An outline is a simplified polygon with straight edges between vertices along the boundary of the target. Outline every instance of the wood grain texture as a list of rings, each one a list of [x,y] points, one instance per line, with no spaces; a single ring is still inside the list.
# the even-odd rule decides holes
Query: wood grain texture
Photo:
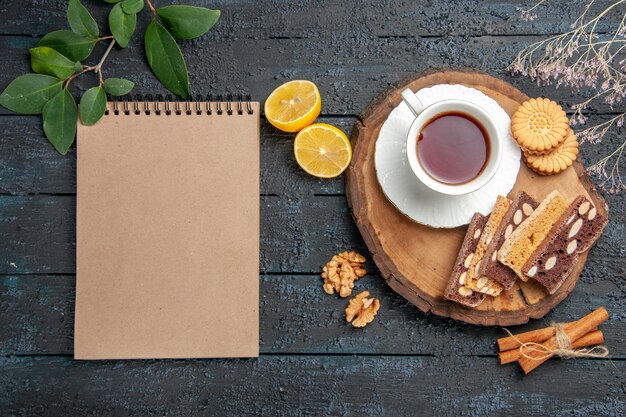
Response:
[[[0,116],[0,193],[17,195],[32,194],[76,194],[76,149],[73,145],[66,157],[59,156],[42,132],[40,116]],[[293,156],[293,141],[295,134],[280,132],[263,119],[261,123],[261,177],[260,182],[261,194],[266,195],[297,196],[313,196],[317,194],[344,194],[343,178],[327,179],[318,179],[307,174],[300,169]],[[325,117],[317,119],[319,122],[332,124],[349,134],[356,118],[352,117]]]
[[[381,307],[375,320],[364,329],[355,329],[346,323],[343,311],[349,301],[323,293],[320,276],[316,275],[261,275],[260,280],[260,351],[265,354],[318,354],[461,355],[468,356],[479,355],[492,356],[496,353],[495,340],[506,333],[500,328],[482,328],[421,312],[387,286],[379,275],[371,274],[356,283],[355,294],[365,289],[381,300]],[[0,317],[0,355],[67,355],[73,353],[73,338],[75,277],[62,275],[12,276],[0,276],[0,293],[2,297],[2,313]],[[569,321],[585,316],[596,306],[607,305],[612,318],[602,326],[613,360],[626,359],[626,321],[621,313],[626,310],[626,299],[621,288],[620,272],[624,273],[626,260],[602,261],[602,267],[588,265],[595,271],[599,271],[600,276],[582,275],[575,291],[543,321],[515,328],[515,332],[546,326],[550,320]]]
[[[241,39],[237,37],[187,41],[181,45],[189,70],[192,94],[223,93],[250,93],[255,100],[263,100],[278,85],[293,79],[309,79],[317,84],[322,94],[322,112],[326,115],[357,115],[381,91],[391,84],[408,75],[431,68],[458,67],[475,68],[500,77],[511,82],[531,97],[548,96],[568,109],[586,95],[593,94],[587,87],[579,95],[568,89],[551,86],[538,86],[525,77],[507,75],[506,68],[522,48],[542,38],[538,37],[517,36],[497,37],[488,36],[476,37],[448,36],[440,38],[384,37],[359,33],[338,33],[325,36],[311,37]],[[143,36],[135,36],[127,48],[114,50],[106,61],[104,77],[126,77],[137,84],[132,93],[168,93],[152,74],[144,57]],[[37,44],[38,38],[0,36],[0,47],[3,51],[4,71],[0,73],[0,89],[22,73],[30,71],[27,49]],[[73,82],[76,92],[85,90],[98,83],[95,74],[87,74]],[[616,103],[615,110],[600,101],[590,108],[591,112],[624,111],[626,103]],[[95,64],[104,52],[107,43],[100,43],[87,63]],[[0,114],[7,114],[8,110],[1,110]]]
[[[60,157],[44,136],[42,131],[40,118],[36,116],[0,116],[0,193],[17,195],[32,194],[76,194],[76,160],[75,147],[72,147],[66,157]],[[344,195],[345,191],[343,176],[332,179],[318,179],[307,174],[299,168],[293,157],[293,134],[278,131],[263,118],[261,122],[261,194],[266,195],[275,195],[289,197],[297,197],[322,195]],[[616,148],[622,143],[626,129],[612,129],[605,137],[603,146],[585,144],[581,146],[579,158],[586,167],[605,156],[608,149]],[[335,125],[349,136],[357,117],[321,117],[317,121]],[[618,196],[603,193],[616,215],[626,212],[626,201]],[[589,120],[589,124],[599,124],[608,119],[610,115],[592,115]]]
[[[626,369],[626,362],[592,361],[551,361],[542,366],[542,377],[520,378],[513,366],[499,367],[495,358],[447,356],[434,357],[276,356],[263,356],[254,360],[121,361],[83,362],[64,357],[0,357],[0,413],[27,415],[73,415],[113,415],[118,416],[169,415],[174,416],[205,415],[261,415],[276,416],[307,415],[316,416],[337,415],[382,416],[503,416],[566,416],[570,415],[610,417],[626,414],[626,402],[623,395],[623,376]],[[600,372],[604,383],[588,384],[588,375]],[[484,377],[485,369],[493,369],[488,378]]]
[[[365,248],[352,220],[344,197],[281,198],[273,196],[263,196],[261,200],[261,272],[321,272],[321,267],[333,255],[348,248],[366,252]],[[75,221],[76,197],[40,195],[20,197],[0,196],[1,223],[0,234],[0,273],[17,274],[48,273],[75,273]],[[367,263],[370,272],[374,267],[372,263]]]
[[[565,298],[573,290],[588,253],[583,254],[567,280],[554,294],[549,295],[533,283],[521,283],[497,297],[487,297],[479,307],[471,308],[446,300],[443,295],[467,228],[437,229],[416,223],[401,213],[385,196],[378,182],[374,160],[375,147],[380,130],[390,113],[401,101],[400,92],[407,88],[415,91],[437,84],[459,84],[478,89],[496,101],[511,116],[522,102],[529,98],[511,85],[489,75],[472,70],[432,70],[406,78],[391,86],[376,98],[363,110],[353,132],[354,155],[346,176],[347,197],[358,227],[378,267],[389,285],[423,311],[457,319],[468,323],[484,325],[514,325],[527,322],[531,318],[540,318]],[[509,194],[510,198],[520,191],[525,191],[539,202],[552,190],[559,190],[568,201],[581,194],[590,198],[601,213],[606,216],[607,207],[580,163],[575,162],[573,168],[555,176],[537,176],[522,163],[514,188]]]
[[[198,0],[186,0],[184,4],[222,9],[221,19],[207,36],[211,38],[239,36],[245,38],[270,37],[313,37],[317,35],[361,31],[378,36],[437,36],[459,34],[471,36],[484,35],[499,35],[550,34],[570,30],[568,23],[580,14],[583,5],[574,2],[557,2],[539,10],[537,20],[526,22],[520,18],[518,0],[501,0],[497,2],[468,1],[460,2],[401,2],[369,0],[356,0],[348,4],[340,0],[278,0],[269,4],[253,0],[226,1]],[[0,10],[6,18],[0,21],[0,34],[40,35],[66,26],[65,13],[67,2],[63,0],[22,0],[18,2],[5,1]],[[98,22],[104,22],[111,6],[100,0],[83,0],[84,4],[92,13]],[[598,24],[597,32],[601,33],[619,23],[619,15],[612,14]],[[611,0],[598,0],[589,11],[589,15],[596,15],[610,4]],[[148,18],[148,13],[143,13],[144,20]]]
[[[353,220],[344,196],[294,197],[264,196],[261,201],[261,273],[319,273],[323,265],[335,254],[347,248],[369,253]],[[36,196],[0,196],[0,274],[23,274],[38,273],[71,274],[75,272],[75,212],[76,198],[72,195],[40,195]],[[624,220],[626,213],[618,213],[615,209],[615,214],[611,213],[611,223],[590,253],[597,259],[625,257],[626,245]],[[368,255],[366,267],[370,272],[376,269]]]
[[[471,326],[423,313],[388,288],[369,261],[370,274],[356,284],[382,298],[381,314],[362,332],[345,325],[342,310],[346,301],[322,294],[318,272],[331,255],[346,248],[360,249],[370,258],[346,204],[343,179],[317,180],[302,173],[293,161],[291,135],[281,133],[262,122],[262,253],[261,316],[262,357],[258,360],[75,362],[69,357],[45,356],[72,353],[74,278],[75,153],[61,158],[43,138],[40,117],[17,116],[0,108],[0,186],[0,247],[0,415],[344,415],[497,415],[612,416],[626,413],[623,377],[626,356],[623,278],[626,274],[626,198],[605,194],[611,210],[611,223],[590,255],[575,292],[544,319],[516,328],[521,331],[544,326],[550,320],[571,321],[604,304],[614,313],[604,328],[614,361],[552,361],[526,379],[513,367],[498,367],[493,340],[502,335],[500,329]],[[424,1],[258,0],[171,1],[223,9],[221,22],[201,39],[180,43],[190,71],[192,93],[245,92],[262,101],[274,87],[290,79],[312,79],[321,87],[324,120],[350,133],[357,116],[376,94],[406,75],[433,67],[458,66],[478,68],[507,80],[530,96],[547,95],[567,107],[586,96],[555,86],[538,87],[525,78],[507,76],[504,69],[522,47],[555,32],[566,30],[582,4],[560,0],[533,22],[523,22],[516,11],[520,1]],[[64,28],[66,0],[0,0],[0,89],[29,69],[28,51],[47,31]],[[105,77],[127,77],[137,83],[134,93],[166,93],[148,69],[143,50],[143,32],[150,18],[146,12],[139,18],[137,34],[126,50],[115,49],[104,67]],[[580,153],[585,165],[606,154],[607,147],[583,145]],[[109,5],[100,0],[82,0],[103,26]],[[592,123],[606,119],[613,110],[603,104],[590,108]],[[625,131],[615,130],[604,139],[608,147],[621,144]],[[97,83],[89,75],[76,84],[75,94]],[[105,45],[99,45],[89,63],[96,63]],[[597,0],[592,11],[600,10],[612,0]],[[606,21],[612,25],[620,19],[619,13]]]

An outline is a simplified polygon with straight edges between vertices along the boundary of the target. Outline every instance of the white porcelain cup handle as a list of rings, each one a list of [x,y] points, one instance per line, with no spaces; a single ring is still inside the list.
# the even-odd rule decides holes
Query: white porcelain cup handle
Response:
[[[424,110],[424,107],[420,100],[418,99],[413,91],[407,88],[401,92],[401,96],[403,100],[408,106],[409,108],[416,117]]]

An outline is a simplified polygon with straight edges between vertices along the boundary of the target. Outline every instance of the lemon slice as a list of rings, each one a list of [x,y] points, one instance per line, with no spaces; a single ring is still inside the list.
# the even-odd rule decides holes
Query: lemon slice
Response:
[[[352,157],[352,151],[350,143],[346,136],[342,131],[335,127],[327,124],[317,123],[304,128],[297,135],[294,142],[294,151],[296,160],[300,167],[308,173],[314,176],[322,178],[332,178],[341,174],[348,166]]]
[[[313,82],[304,80],[296,80],[285,83],[274,90],[266,100],[264,110],[266,118],[272,125],[281,130],[287,132],[296,132],[313,123],[320,113],[321,109],[321,97],[318,88]]]

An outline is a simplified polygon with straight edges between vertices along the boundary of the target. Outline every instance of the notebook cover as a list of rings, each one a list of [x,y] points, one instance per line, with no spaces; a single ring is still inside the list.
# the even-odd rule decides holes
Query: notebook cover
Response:
[[[75,327],[75,359],[252,357],[259,354],[259,104],[252,103],[253,114],[181,114],[112,114],[106,115],[94,126],[78,126],[77,138],[77,269]]]

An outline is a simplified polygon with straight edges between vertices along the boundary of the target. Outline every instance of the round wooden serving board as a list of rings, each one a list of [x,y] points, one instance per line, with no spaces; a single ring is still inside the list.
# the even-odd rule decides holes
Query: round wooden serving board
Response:
[[[401,102],[400,91],[408,87],[414,91],[437,84],[459,84],[478,89],[495,100],[510,116],[528,97],[510,84],[480,72],[465,70],[427,71],[404,80],[386,90],[362,112],[352,133],[353,158],[346,177],[346,185],[348,201],[357,225],[377,265],[388,284],[397,292],[424,311],[478,325],[514,325],[526,323],[529,319],[542,317],[565,298],[573,290],[588,255],[584,253],[571,275],[555,294],[549,296],[541,286],[532,280],[517,283],[513,288],[497,297],[487,297],[478,308],[469,308],[444,299],[443,293],[467,227],[451,229],[437,229],[415,223],[399,211],[387,200],[377,180],[374,163],[375,144],[380,130],[392,109]],[[555,188],[568,198],[583,194],[592,199],[598,209],[606,215],[606,204],[593,186],[582,165],[576,161],[573,167],[558,175],[544,177],[535,174],[522,163],[515,185],[509,196],[522,189],[539,201]]]

